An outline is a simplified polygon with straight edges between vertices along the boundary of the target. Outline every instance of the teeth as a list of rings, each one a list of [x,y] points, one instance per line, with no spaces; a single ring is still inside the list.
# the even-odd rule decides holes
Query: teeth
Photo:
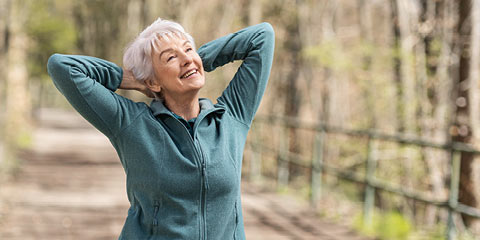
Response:
[[[183,75],[182,78],[186,78],[197,72],[197,70],[193,69],[195,70],[192,70]]]

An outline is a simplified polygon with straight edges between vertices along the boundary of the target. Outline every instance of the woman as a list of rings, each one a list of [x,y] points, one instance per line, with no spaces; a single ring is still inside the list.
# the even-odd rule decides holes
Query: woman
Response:
[[[271,68],[274,48],[274,33],[270,24],[264,23],[249,27],[207,43],[196,51],[193,40],[178,23],[158,19],[141,33],[127,49],[124,56],[124,70],[111,62],[92,57],[54,54],[48,61],[48,70],[56,86],[80,114],[109,138],[119,156],[127,177],[127,193],[131,206],[119,239],[245,239],[240,196],[240,186],[242,155],[248,131],[265,89]],[[235,60],[244,60],[228,86],[214,105],[209,99],[197,98],[205,82],[204,71],[210,71]],[[149,106],[143,103],[134,102],[114,93],[118,89],[133,89],[155,98]]]

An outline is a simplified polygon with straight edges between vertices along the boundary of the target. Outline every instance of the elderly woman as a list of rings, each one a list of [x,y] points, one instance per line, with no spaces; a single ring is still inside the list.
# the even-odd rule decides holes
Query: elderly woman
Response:
[[[119,156],[127,177],[126,187],[129,201],[131,205],[119,239],[245,239],[240,194],[242,156],[247,134],[264,92],[271,68],[274,48],[274,31],[268,23],[251,26],[207,43],[196,51],[193,39],[178,23],[159,19],[141,33],[125,51],[123,69],[113,63],[93,57],[54,54],[48,61],[48,71],[59,90],[82,116],[109,138]],[[215,104],[204,98],[199,98],[199,90],[205,85],[205,71],[211,71],[235,60],[244,60],[235,75]],[[139,91],[154,99],[149,106],[141,102],[135,102],[114,93],[118,89],[130,89]]]

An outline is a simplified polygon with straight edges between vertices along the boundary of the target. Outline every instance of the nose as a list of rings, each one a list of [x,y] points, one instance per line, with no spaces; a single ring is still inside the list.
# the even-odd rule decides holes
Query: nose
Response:
[[[186,66],[190,65],[193,61],[193,59],[190,55],[186,53],[182,53],[182,66]]]

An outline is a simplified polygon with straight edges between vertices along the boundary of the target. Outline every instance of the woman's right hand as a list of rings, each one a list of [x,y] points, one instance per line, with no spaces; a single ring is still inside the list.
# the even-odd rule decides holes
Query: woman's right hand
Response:
[[[132,90],[136,90],[140,92],[150,98],[155,98],[155,96],[153,92],[144,84],[136,80],[132,72],[124,68],[123,67],[123,72],[122,81],[119,87],[119,89]]]

